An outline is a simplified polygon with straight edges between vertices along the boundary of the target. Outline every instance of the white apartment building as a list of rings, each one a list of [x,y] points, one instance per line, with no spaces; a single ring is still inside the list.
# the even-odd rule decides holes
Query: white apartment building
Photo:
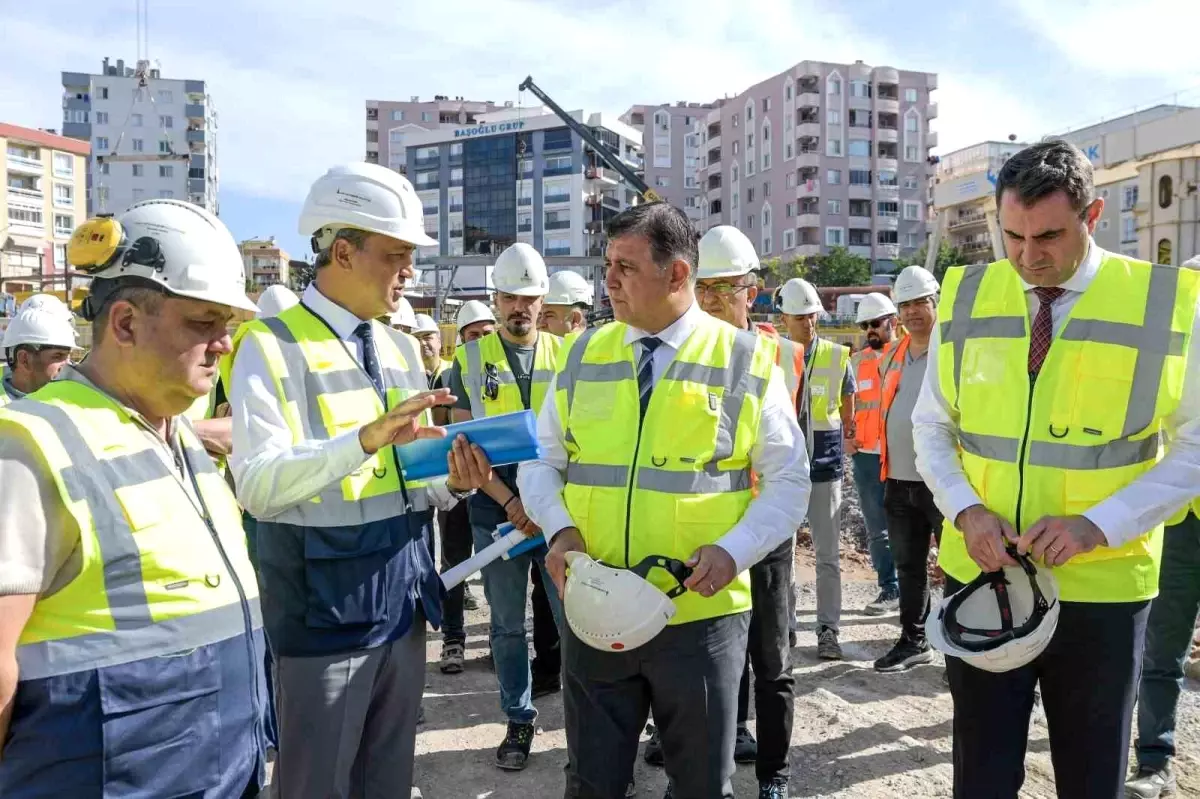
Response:
[[[704,119],[715,106],[711,103],[702,103],[679,101],[672,105],[633,105],[619,119],[641,133],[643,150],[647,155],[644,171],[644,179],[648,186],[668,202],[684,210],[693,222],[699,224],[707,214],[703,191],[698,176],[703,134],[697,127],[699,120]]]

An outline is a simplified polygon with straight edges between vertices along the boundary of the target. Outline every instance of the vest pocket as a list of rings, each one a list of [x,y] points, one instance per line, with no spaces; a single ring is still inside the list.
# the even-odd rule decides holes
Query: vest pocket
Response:
[[[205,646],[177,655],[151,658],[96,670],[102,718],[104,796],[183,796],[201,793],[217,786],[220,774],[221,732],[218,696],[221,686],[220,664],[212,646]]]
[[[387,565],[394,552],[390,525],[386,520],[359,526],[316,528],[304,528],[305,576],[307,591],[306,625],[312,628],[328,629],[354,625],[374,625],[388,620],[388,585]]]

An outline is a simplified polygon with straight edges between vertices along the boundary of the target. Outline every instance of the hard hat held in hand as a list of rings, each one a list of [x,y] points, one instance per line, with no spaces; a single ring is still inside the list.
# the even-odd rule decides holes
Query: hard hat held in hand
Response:
[[[709,229],[699,241],[699,261],[697,273],[697,279],[707,279],[740,277],[760,269],[760,261],[753,245],[746,235],[736,227],[725,225],[720,225]]]
[[[1054,635],[1060,611],[1058,584],[1049,568],[1039,568],[1026,556],[1015,556],[1019,564],[996,572],[984,573],[954,594],[944,599],[927,617],[926,632],[930,645],[948,656],[960,658],[969,665],[989,672],[1008,672],[1030,663],[1048,646]]]
[[[544,300],[544,305],[562,305],[571,306],[582,303],[589,306],[593,304],[594,291],[592,286],[587,280],[577,273],[569,270],[563,270],[549,276],[549,288]]]
[[[547,271],[543,258],[530,244],[518,242],[504,250],[496,260],[492,277],[494,287],[497,291],[517,296],[543,296],[547,294],[549,286]]]
[[[898,276],[893,289],[893,295],[896,303],[902,303],[930,296],[936,295],[940,289],[939,283],[929,271],[917,265],[912,265],[902,270]]]
[[[779,294],[781,310],[785,314],[801,316],[817,313],[823,313],[823,309],[818,292],[812,284],[800,278],[794,278],[787,281],[781,288]]]
[[[77,347],[76,332],[70,318],[64,317],[61,313],[34,307],[20,312],[11,320],[3,335],[3,346],[7,349],[23,345],[71,348]]]
[[[416,314],[412,331],[412,335],[435,333],[441,332],[434,318],[427,314]]]
[[[380,234],[418,246],[432,246],[438,242],[425,232],[423,204],[408,179],[392,170],[377,164],[352,163],[333,167],[314,182],[307,196],[299,219],[298,232],[312,238],[313,251],[318,252],[330,246],[339,230],[349,227]]]
[[[456,331],[461,332],[464,327],[479,321],[489,321],[495,323],[496,319],[491,309],[484,303],[478,300],[469,300],[460,307],[456,317]]]
[[[300,300],[298,296],[288,288],[280,284],[275,284],[264,290],[258,299],[259,317],[264,318],[273,317],[298,304]]]
[[[898,312],[896,307],[887,295],[880,293],[872,293],[866,295],[859,303],[857,311],[856,323],[860,324],[891,316],[895,316]]]
[[[680,561],[658,556],[650,556],[631,569],[617,569],[598,562],[582,552],[567,552],[565,558],[569,570],[563,598],[564,613],[571,630],[584,643],[600,651],[621,652],[632,650],[650,641],[662,631],[675,614],[676,609],[672,599],[686,591],[682,583],[692,571]],[[644,578],[649,569],[665,568],[680,584],[666,594]]]
[[[92,320],[102,305],[105,294],[122,282],[155,287],[170,295],[203,301],[252,312],[259,309],[245,294],[245,275],[241,252],[224,224],[209,212],[193,204],[175,200],[159,199],[135,203],[117,218],[103,216],[89,220],[75,230],[67,246],[68,263],[96,280],[83,310],[84,317]]]
[[[410,329],[416,327],[416,317],[415,312],[410,302],[406,298],[401,297],[398,302],[398,309],[390,314],[390,324],[393,326],[402,326]]]

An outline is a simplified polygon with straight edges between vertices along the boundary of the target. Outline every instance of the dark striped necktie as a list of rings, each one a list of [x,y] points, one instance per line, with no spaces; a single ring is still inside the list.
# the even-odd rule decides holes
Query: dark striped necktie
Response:
[[[642,351],[639,362],[637,376],[639,389],[640,409],[640,416],[644,419],[653,388],[653,354],[662,341],[655,337],[647,337],[638,340],[642,347]]]

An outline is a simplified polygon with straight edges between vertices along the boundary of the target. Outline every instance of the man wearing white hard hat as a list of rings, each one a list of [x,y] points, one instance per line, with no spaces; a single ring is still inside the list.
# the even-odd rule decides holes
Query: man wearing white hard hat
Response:
[[[45,311],[72,320],[74,315],[65,302],[53,294],[37,293],[27,298],[17,309],[18,314],[28,310],[36,310]]]
[[[416,326],[416,317],[415,312],[410,302],[405,297],[400,297],[398,301],[398,307],[388,315],[388,321],[392,327],[406,334],[411,334]]]
[[[896,307],[886,293],[870,293],[858,304],[856,321],[865,334],[866,346],[851,356],[851,367],[856,376],[855,421],[853,435],[845,438],[846,447],[851,457],[854,479],[866,528],[868,549],[877,578],[879,595],[863,609],[865,615],[878,616],[895,611],[899,605],[899,591],[895,567],[888,542],[887,524],[883,508],[884,484],[880,477],[880,444],[879,440],[882,386],[879,370],[885,349],[896,339],[898,323]]]
[[[69,360],[72,349],[76,346],[76,333],[70,319],[52,310],[41,310],[36,306],[20,312],[9,323],[3,337],[3,345],[6,352],[7,366],[1,382],[0,407],[36,391],[54,379]]]
[[[120,216],[89,220],[74,232],[67,249],[68,263],[93,278],[81,314],[93,324],[94,344],[84,363],[63,367],[53,382],[0,410],[0,637],[0,795],[7,797],[116,795],[236,797],[257,795],[265,777],[263,638],[258,589],[246,548],[239,507],[182,412],[212,388],[218,359],[230,348],[227,326],[236,310],[255,310],[245,293],[243,263],[234,240],[221,222],[200,207],[168,199],[134,204]],[[65,328],[57,342],[70,347]]]
[[[549,291],[544,299],[540,323],[543,329],[557,336],[565,338],[581,332],[587,328],[588,315],[593,304],[594,288],[588,281],[576,272],[567,269],[551,274],[549,280]]]
[[[551,380],[562,339],[537,330],[536,324],[549,284],[545,262],[533,247],[520,241],[504,250],[497,258],[492,275],[499,326],[494,332],[458,347],[450,378],[453,392],[458,398],[452,414],[456,422],[540,408]],[[544,571],[544,555],[533,552],[495,561],[483,569],[485,593],[491,613],[490,641],[499,690],[500,707],[507,720],[506,734],[495,752],[496,766],[507,771],[526,768],[538,713],[532,702],[531,666],[526,641],[525,621],[531,564]],[[470,499],[469,510],[476,552],[492,543],[491,532],[507,521],[530,536],[539,531],[527,515],[517,487],[515,466],[496,468],[494,481]],[[553,615],[558,616],[558,597],[550,598]]]
[[[953,654],[945,659],[954,706],[954,795],[1008,799],[1021,793],[1035,687],[1041,692],[1058,795],[1066,798],[1124,796],[1132,714],[1151,600],[1158,594],[1164,523],[1195,498],[1200,480],[1200,272],[1171,265],[1157,265],[1102,250],[1091,237],[1106,202],[1095,194],[1092,162],[1068,141],[1049,139],[1010,156],[997,175],[995,197],[1007,259],[948,270],[942,282],[938,321],[930,341],[931,362],[913,414],[916,466],[945,517],[939,551],[948,596],[985,574],[1016,565],[1011,550],[1027,555],[1055,579],[1061,608],[1053,637],[1035,659],[1000,673],[982,669]]]
[[[930,604],[927,562],[932,539],[940,540],[943,518],[916,466],[912,421],[913,411],[926,373],[930,337],[937,322],[938,281],[922,266],[912,265],[901,271],[892,290],[907,334],[886,349],[879,367],[881,413],[876,428],[881,453],[875,477],[884,482],[884,507],[891,550],[899,582],[900,637],[892,649],[874,662],[875,669],[883,672],[902,671],[933,660],[924,630]]]
[[[793,278],[778,290],[783,322],[791,337],[805,347],[805,378],[798,404],[798,412],[811,463],[812,491],[808,508],[808,516],[816,558],[816,573],[818,640],[817,653],[821,659],[840,660],[843,656],[839,641],[839,627],[842,605],[839,545],[842,504],[841,482],[844,469],[843,436],[853,437],[856,383],[850,360],[849,348],[818,336],[817,321],[825,314],[817,289],[805,280]],[[796,629],[797,622],[793,612],[792,623]]]
[[[482,338],[492,333],[495,329],[497,322],[492,310],[488,305],[478,300],[469,300],[459,308],[455,322],[461,344]]]
[[[416,338],[420,345],[420,351],[426,374],[429,388],[433,389],[438,387],[437,383],[444,372],[450,368],[451,362],[447,361],[441,357],[441,351],[442,345],[440,328],[432,316],[425,314],[416,314],[411,334]]]
[[[650,711],[659,731],[670,790],[681,799],[731,797],[738,688],[744,670],[751,606],[750,568],[790,539],[803,518],[807,470],[793,408],[769,338],[737,329],[706,314],[695,300],[699,237],[682,210],[661,202],[628,208],[607,223],[606,284],[617,322],[585,330],[559,362],[552,395],[538,416],[538,437],[545,457],[522,464],[519,479],[535,518],[552,542],[548,561],[558,590],[565,586],[568,559],[590,558],[623,570],[642,569],[656,603],[640,603],[638,595],[612,594],[613,617],[657,633],[630,650],[605,645],[585,629],[608,619],[568,614],[563,633],[564,701],[569,761],[566,796],[589,799],[621,797],[632,778],[638,739]],[[773,784],[769,797],[787,789]]]
[[[378,320],[398,311],[416,247],[435,243],[423,231],[421,203],[408,180],[393,171],[370,163],[333,167],[313,184],[300,214],[299,231],[312,237],[316,272],[300,303],[275,316],[249,322],[233,365],[231,395],[234,423],[233,472],[241,504],[258,520],[258,550],[265,622],[274,655],[280,744],[272,785],[278,796],[319,799],[330,796],[402,796],[410,792],[424,666],[425,624],[439,625],[441,586],[428,544],[432,503],[446,507],[473,487],[452,465],[449,480],[418,483],[405,479],[396,445],[446,435],[443,429],[430,426],[428,409],[453,401],[448,391],[429,392],[416,340]],[[468,452],[462,438],[454,443],[455,456]]]

